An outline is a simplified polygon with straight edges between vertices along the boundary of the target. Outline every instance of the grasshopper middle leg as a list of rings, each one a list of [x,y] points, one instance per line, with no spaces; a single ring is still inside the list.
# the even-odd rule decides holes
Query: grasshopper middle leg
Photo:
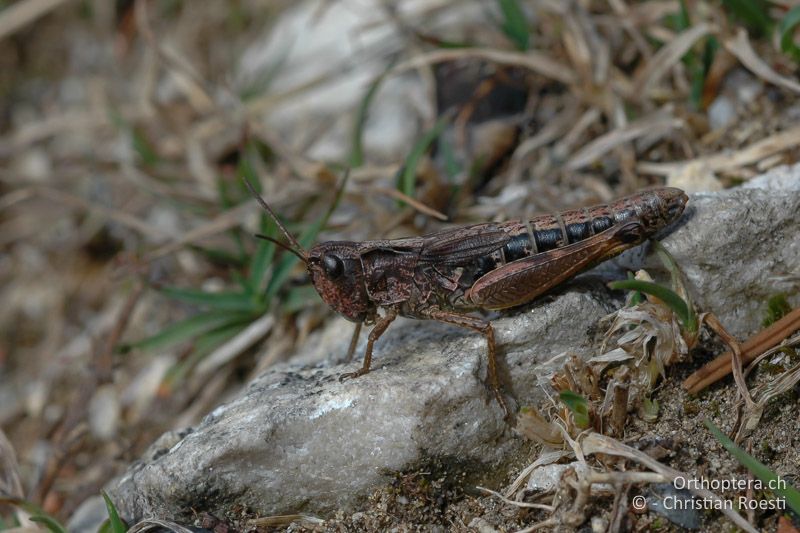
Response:
[[[398,314],[397,308],[392,307],[387,308],[385,316],[379,318],[371,331],[370,331],[363,361],[362,368],[354,372],[342,374],[340,377],[340,381],[351,378],[355,378],[367,374],[370,370],[373,347],[376,341],[385,331],[388,327],[396,318]],[[351,340],[351,345],[354,343]]]
[[[500,389],[497,367],[496,352],[494,336],[494,331],[491,323],[471,316],[449,311],[437,309],[430,309],[425,312],[425,317],[446,323],[471,329],[482,334],[486,338],[488,351],[487,370],[489,384],[498,402],[503,410],[506,420],[510,419],[511,413]]]

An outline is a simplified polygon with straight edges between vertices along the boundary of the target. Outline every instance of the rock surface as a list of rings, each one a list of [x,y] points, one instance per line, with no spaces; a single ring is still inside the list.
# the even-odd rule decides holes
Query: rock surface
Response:
[[[345,366],[281,366],[257,378],[235,401],[217,408],[194,429],[163,436],[141,461],[132,466],[111,492],[123,515],[130,519],[152,517],[187,521],[193,508],[221,515],[237,504],[262,515],[302,512],[321,514],[354,507],[370,491],[388,480],[390,472],[423,466],[432,458],[456,466],[473,479],[492,485],[494,472],[504,473],[503,464],[513,461],[524,444],[503,422],[501,411],[485,384],[485,345],[481,336],[436,323],[404,321],[389,329],[377,346],[372,373],[355,380],[337,381]],[[775,171],[744,188],[712,194],[695,194],[680,224],[662,241],[683,268],[700,309],[714,311],[735,335],[746,335],[757,329],[767,297],[797,281],[800,247],[800,166]],[[619,304],[600,282],[573,284],[555,295],[494,320],[507,390],[523,405],[541,400],[540,378],[563,362],[563,353],[592,354],[592,333],[599,319]],[[300,356],[305,362],[344,351],[350,332],[337,323],[327,336],[323,335]],[[638,251],[623,255],[616,263],[627,267],[658,264]]]

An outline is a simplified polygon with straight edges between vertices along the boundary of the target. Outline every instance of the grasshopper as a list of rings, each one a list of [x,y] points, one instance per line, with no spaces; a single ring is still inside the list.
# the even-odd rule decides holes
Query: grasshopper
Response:
[[[290,244],[260,235],[297,255],[305,264],[314,287],[326,304],[357,325],[347,357],[352,356],[362,324],[372,325],[361,368],[354,372],[343,374],[340,379],[359,377],[369,372],[374,344],[398,316],[434,320],[474,330],[485,336],[488,356],[487,371],[489,385],[508,419],[510,413],[499,386],[494,333],[491,322],[467,313],[501,310],[528,303],[554,287],[599,263],[643,242],[679,218],[687,201],[686,193],[676,188],[658,188],[622,198],[611,203],[535,217],[526,221],[491,222],[449,229],[422,236],[388,240],[321,242],[306,251],[283,225],[270,207],[246,179],[247,187],[280,229]]]

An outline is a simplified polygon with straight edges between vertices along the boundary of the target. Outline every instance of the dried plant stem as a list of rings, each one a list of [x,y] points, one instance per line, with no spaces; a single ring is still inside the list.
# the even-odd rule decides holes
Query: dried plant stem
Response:
[[[552,512],[556,509],[551,505],[523,502],[512,500],[493,490],[480,486],[476,486],[477,489],[497,498],[506,504],[522,508],[527,508],[538,509]]]
[[[713,313],[709,313],[704,316],[704,320],[709,327],[731,348],[732,357],[731,368],[733,373],[734,379],[741,397],[744,401],[748,409],[752,408],[755,404],[752,399],[747,388],[742,369],[743,365],[741,345],[724,327]]]
[[[751,362],[762,353],[775,346],[800,328],[800,309],[795,309],[772,325],[746,340],[741,346],[742,358],[742,365]],[[696,394],[705,388],[726,376],[731,370],[732,353],[729,351],[724,353],[698,370],[687,378],[683,383],[683,387],[691,394]]]

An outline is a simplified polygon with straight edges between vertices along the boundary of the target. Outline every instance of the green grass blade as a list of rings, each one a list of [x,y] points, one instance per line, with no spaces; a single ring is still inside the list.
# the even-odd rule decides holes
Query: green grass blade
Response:
[[[590,422],[589,415],[588,401],[586,399],[574,392],[569,390],[566,390],[559,393],[559,398],[573,414],[577,426],[584,429],[589,427]]]
[[[55,533],[68,533],[67,529],[63,526],[56,520],[52,517],[48,515],[38,515],[34,516],[30,516],[30,520],[34,522],[40,523],[46,527],[50,532]]]
[[[529,43],[529,36],[528,23],[523,10],[517,0],[497,0],[503,16],[503,23],[501,29],[509,39],[519,50],[524,51],[528,49]]]
[[[794,38],[795,30],[800,23],[800,5],[797,5],[788,12],[781,21],[779,27],[780,45],[782,51],[791,57],[797,62],[800,62],[800,47],[795,43]]]
[[[666,248],[658,240],[653,240],[652,245],[656,252],[660,260],[669,273],[671,280],[671,284],[678,296],[685,302],[687,310],[687,320],[686,324],[693,325],[688,331],[696,332],[698,327],[698,321],[691,298],[688,292],[685,288],[682,275],[680,268],[675,260]]]
[[[735,18],[743,22],[747,27],[761,35],[766,35],[770,33],[773,24],[767,12],[767,6],[766,2],[759,0],[722,0],[723,5],[728,12]]]
[[[159,292],[170,298],[195,305],[202,306],[215,310],[224,311],[232,311],[257,312],[259,308],[258,302],[254,300],[253,296],[244,292],[225,292],[213,293],[200,290],[171,287],[164,287],[159,289]]]
[[[246,283],[252,293],[259,293],[262,286],[265,280],[266,273],[273,260],[277,248],[275,244],[269,241],[263,239],[259,239],[256,249],[251,258],[247,272],[248,272]],[[275,238],[278,232],[277,225],[267,216],[262,216],[261,232],[263,235]]]
[[[677,28],[679,31],[683,31],[687,29],[691,26],[691,22],[688,8],[685,0],[680,0],[680,9],[679,13],[676,17]]]
[[[644,296],[641,292],[637,291],[631,291],[628,302],[629,306],[633,307],[644,301]],[[634,280],[635,278],[633,272],[628,272],[628,280]]]
[[[777,495],[785,499],[786,504],[796,513],[800,515],[800,492],[786,483],[785,488],[781,488],[785,482],[765,465],[754,458],[741,449],[717,428],[713,423],[708,420],[703,420],[706,426],[713,435],[726,449],[730,453],[744,466],[764,483],[770,486],[770,490]]]
[[[211,311],[204,313],[198,314],[168,326],[153,336],[121,347],[121,352],[126,353],[132,349],[153,350],[185,341],[213,328],[239,320],[247,320],[252,317],[252,313],[247,313],[223,311]]]
[[[418,164],[430,146],[441,134],[449,122],[451,117],[451,113],[446,113],[439,118],[431,129],[429,130],[415,143],[405,161],[402,169],[398,176],[397,189],[408,197],[415,197],[416,176]],[[398,200],[398,205],[403,205],[404,201]]]
[[[685,301],[673,291],[667,288],[654,283],[637,280],[624,280],[609,283],[609,287],[613,290],[636,290],[656,297],[663,301],[676,315],[685,329],[690,332],[696,332],[698,327],[696,317],[693,312],[689,312],[689,307]]]
[[[112,533],[126,533],[127,528],[121,519],[113,503],[105,491],[102,491],[101,493],[106,505],[107,510]]]

